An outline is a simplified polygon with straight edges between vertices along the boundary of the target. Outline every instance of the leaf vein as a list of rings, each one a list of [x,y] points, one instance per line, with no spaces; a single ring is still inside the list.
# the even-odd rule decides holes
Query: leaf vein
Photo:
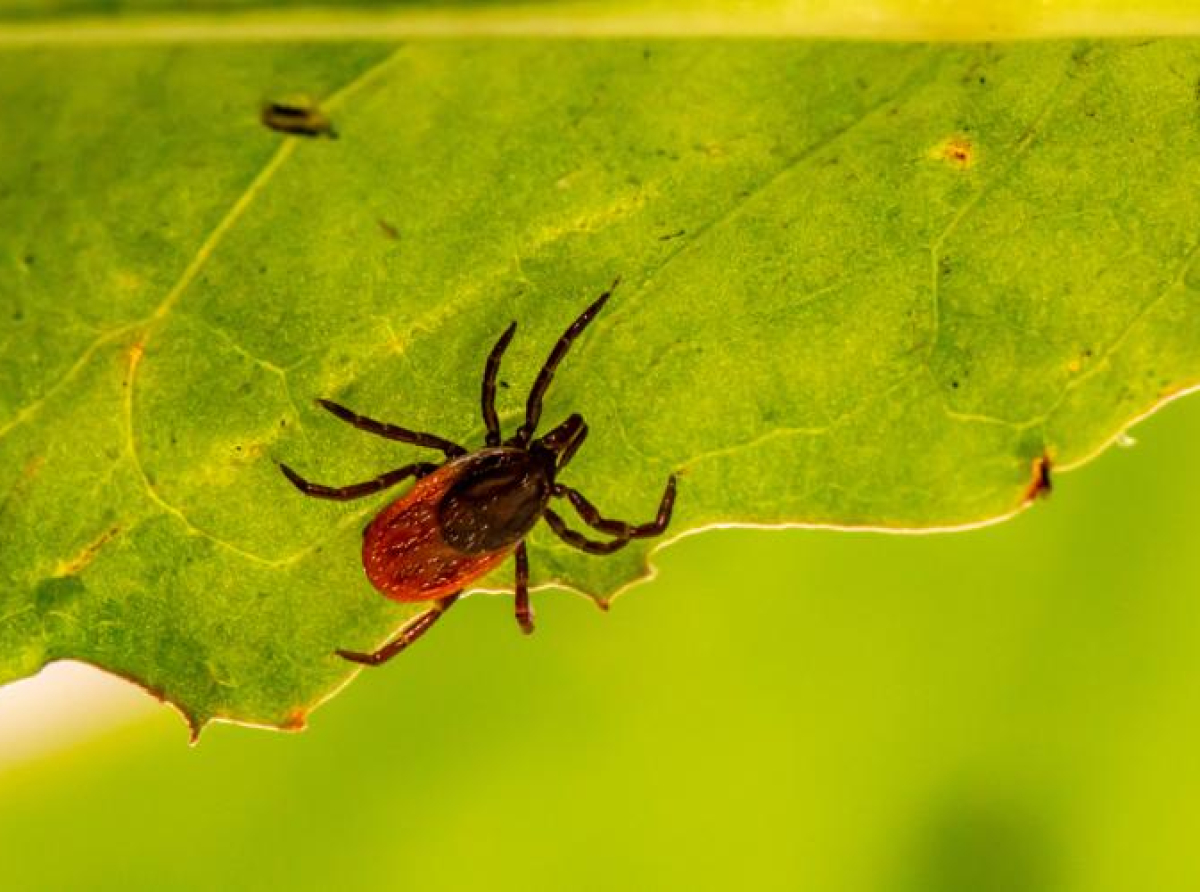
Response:
[[[1014,173],[1050,115],[1057,107],[1063,95],[1065,85],[1071,81],[1069,67],[1064,67],[1056,84],[1040,110],[1019,137],[1006,164],[964,203],[930,245],[930,323],[931,333],[929,349],[924,361],[929,365],[940,344],[942,316],[939,267],[944,246],[965,219],[979,207],[985,198],[991,194]]]
[[[287,137],[232,205],[206,239],[174,285],[144,324],[142,339],[134,348],[125,384],[124,413],[127,452],[148,496],[161,510],[177,519],[192,533],[208,539],[221,548],[258,564],[275,567],[286,565],[290,560],[272,560],[237,546],[193,524],[182,510],[165,499],[147,474],[137,448],[134,419],[135,392],[138,373],[149,339],[155,334],[222,241],[295,150],[300,137]],[[324,104],[327,109],[344,101],[375,78],[397,57],[400,47],[381,60],[373,64],[332,95]]]
[[[660,274],[683,254],[696,246],[714,230],[733,219],[755,199],[770,190],[820,152],[827,149],[861,126],[897,99],[931,79],[936,69],[936,64],[926,64],[910,75],[902,85],[862,111],[858,116],[825,134],[798,153],[785,161],[783,165],[743,191],[737,200],[717,215],[699,226],[655,267],[648,271],[647,279]],[[605,327],[611,327],[618,316],[614,313],[609,318]]]

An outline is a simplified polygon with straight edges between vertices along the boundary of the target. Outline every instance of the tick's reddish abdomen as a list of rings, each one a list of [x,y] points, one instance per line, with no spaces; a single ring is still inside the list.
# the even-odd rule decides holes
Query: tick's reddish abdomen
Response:
[[[454,594],[508,557],[542,515],[552,490],[544,456],[525,449],[495,446],[456,458],[416,483],[411,491],[385,508],[365,530],[362,556],[368,579],[387,597],[400,601],[422,601]]]
[[[366,574],[374,586],[387,597],[402,602],[422,601],[443,597],[458,591],[503,561],[512,551],[515,545],[483,553],[465,554],[448,545],[442,537],[438,514],[438,507],[449,488],[462,474],[462,465],[452,462],[417,482],[412,490],[386,507],[369,525],[364,535],[362,557]]]

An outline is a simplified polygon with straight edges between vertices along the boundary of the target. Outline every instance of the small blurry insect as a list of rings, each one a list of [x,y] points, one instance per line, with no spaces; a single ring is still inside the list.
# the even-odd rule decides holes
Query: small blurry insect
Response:
[[[505,330],[487,357],[482,386],[482,412],[487,431],[483,448],[473,452],[443,438],[367,418],[327,399],[317,400],[323,408],[357,428],[382,437],[441,451],[447,459],[441,464],[423,462],[406,465],[365,482],[342,487],[331,487],[309,482],[283,463],[280,470],[303,494],[324,499],[351,500],[383,491],[411,477],[417,481],[410,491],[385,507],[365,529],[361,556],[368,579],[383,595],[400,602],[432,601],[430,609],[418,615],[391,641],[375,652],[336,651],[345,659],[368,665],[383,664],[424,634],[457,599],[464,587],[515,554],[515,614],[524,633],[533,632],[528,586],[528,559],[524,538],[541,518],[565,543],[591,554],[612,554],[633,540],[659,536],[669,525],[676,493],[676,478],[669,477],[655,520],[638,525],[607,518],[577,490],[556,481],[587,437],[588,428],[580,414],[573,414],[538,439],[533,438],[541,416],[543,398],[564,355],[605,304],[618,280],[583,312],[558,340],[540,371],[528,396],[524,423],[504,442],[494,404],[500,361],[516,330],[516,321]],[[550,498],[565,498],[591,528],[614,538],[607,541],[592,540],[571,529],[549,505]]]
[[[312,100],[306,97],[294,97],[288,99],[264,103],[261,109],[260,118],[263,124],[269,128],[284,133],[314,137],[325,136],[334,139],[337,135],[329,118]]]

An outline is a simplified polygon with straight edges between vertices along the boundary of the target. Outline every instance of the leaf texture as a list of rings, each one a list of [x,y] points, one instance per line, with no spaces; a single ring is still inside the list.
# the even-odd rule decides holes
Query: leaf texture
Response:
[[[538,367],[565,325],[618,274],[623,281],[608,307],[564,363],[547,400],[546,422],[581,411],[592,432],[566,478],[614,517],[649,520],[668,474],[681,475],[672,537],[720,524],[804,524],[915,530],[968,526],[1010,516],[1034,496],[1041,474],[1087,461],[1131,423],[1200,379],[1200,305],[1194,261],[1200,242],[1200,43],[1184,40],[942,46],[808,41],[454,39],[400,42],[23,47],[0,49],[0,337],[0,680],[29,676],[51,659],[79,658],[139,682],[181,708],[196,731],[214,717],[291,728],[351,674],[333,648],[374,646],[417,610],[383,600],[364,579],[358,554],[361,529],[393,494],[341,505],[302,498],[277,471],[278,460],[323,483],[348,484],[431,454],[355,432],[313,405],[318,396],[473,446],[483,442],[478,387],[487,350],[511,319],[519,326],[501,374],[500,417],[511,432]],[[649,542],[604,559],[582,555],[541,531],[530,540],[533,578],[607,598],[645,573]],[[288,136],[261,125],[262,102],[304,93],[333,121],[337,139]],[[510,586],[507,566],[487,584]]]

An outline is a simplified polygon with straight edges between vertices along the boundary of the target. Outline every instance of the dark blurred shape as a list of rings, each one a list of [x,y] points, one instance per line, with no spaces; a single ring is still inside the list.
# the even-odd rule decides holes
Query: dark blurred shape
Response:
[[[319,107],[316,102],[306,97],[291,97],[281,100],[264,103],[261,110],[261,120],[264,125],[273,130],[293,135],[301,135],[314,137],[323,136],[334,138],[338,137],[330,119]]]
[[[907,882],[900,885],[909,892],[1049,892],[1060,887],[1060,852],[1046,826],[1046,815],[1025,803],[1019,804],[984,795],[960,794],[934,810],[915,847],[912,872],[906,872]]]

